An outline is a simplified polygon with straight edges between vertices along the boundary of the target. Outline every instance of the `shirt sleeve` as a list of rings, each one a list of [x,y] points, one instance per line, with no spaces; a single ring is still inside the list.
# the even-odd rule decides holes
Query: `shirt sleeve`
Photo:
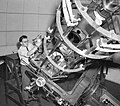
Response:
[[[27,55],[28,51],[24,49],[19,49],[18,52],[19,57],[23,57],[28,58],[30,56]]]
[[[23,47],[22,47],[18,50],[18,54],[21,61],[20,62],[21,65],[26,65],[26,64],[29,64],[29,60],[28,59],[29,59],[29,56],[27,54],[28,53],[27,49]],[[22,60],[24,60],[22,61]],[[23,62],[23,61],[25,61]]]
[[[33,44],[29,43],[28,48],[30,50],[32,50],[34,46]]]

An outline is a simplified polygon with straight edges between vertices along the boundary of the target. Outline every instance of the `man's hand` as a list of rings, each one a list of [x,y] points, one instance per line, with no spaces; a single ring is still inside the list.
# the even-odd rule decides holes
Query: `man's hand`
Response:
[[[42,40],[41,39],[37,39],[37,42],[34,44],[38,47],[42,44]]]

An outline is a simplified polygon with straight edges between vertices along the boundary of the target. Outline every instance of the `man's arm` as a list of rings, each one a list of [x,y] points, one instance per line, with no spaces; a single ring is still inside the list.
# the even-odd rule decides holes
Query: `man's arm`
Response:
[[[19,56],[21,57],[28,58],[30,56],[28,56],[26,51],[22,48],[23,49],[19,49],[18,52]]]
[[[28,58],[29,57],[35,53],[35,50],[36,52],[38,48],[39,47],[35,46],[27,53]]]
[[[36,50],[37,52],[38,47],[42,44],[42,40],[40,39],[38,39],[35,45],[31,47],[31,50],[27,53],[27,57],[28,55],[29,57],[35,53]]]

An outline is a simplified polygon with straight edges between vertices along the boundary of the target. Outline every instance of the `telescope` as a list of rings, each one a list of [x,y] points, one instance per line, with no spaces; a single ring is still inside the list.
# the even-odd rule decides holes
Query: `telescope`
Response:
[[[53,24],[50,28],[52,31],[46,34],[43,38],[43,49],[41,53],[37,52],[36,56],[33,60],[30,65],[26,65],[31,69],[30,73],[34,76],[31,77],[32,81],[29,87],[28,91],[33,93],[37,90],[42,89],[46,98],[48,98],[56,103],[61,106],[120,106],[120,102],[113,96],[107,91],[103,85],[105,78],[107,74],[108,67],[108,63],[115,54],[120,52],[119,43],[120,39],[119,30],[118,30],[120,25],[115,25],[114,21],[118,21],[118,14],[113,21],[113,14],[110,12],[115,13],[119,8],[114,7],[112,12],[111,6],[113,2],[108,3],[107,0],[103,3],[105,1],[99,0],[93,0],[85,4],[80,0],[73,0],[70,7],[68,7],[70,2],[69,0],[65,0],[68,4],[64,4],[65,2],[62,2],[57,9],[56,13],[56,17]],[[68,15],[68,17],[64,16],[72,13],[75,19],[79,19],[75,24],[71,20],[72,16]],[[34,44],[38,39],[42,39],[42,35],[40,34],[33,40]],[[66,24],[69,20],[70,24]],[[109,5],[111,7],[104,7]],[[73,11],[74,9],[78,12]],[[69,11],[66,11],[66,7],[67,9]]]

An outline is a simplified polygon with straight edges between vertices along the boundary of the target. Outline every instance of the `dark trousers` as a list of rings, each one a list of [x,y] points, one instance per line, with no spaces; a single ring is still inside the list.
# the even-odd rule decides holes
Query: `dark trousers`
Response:
[[[30,80],[25,73],[26,70],[30,71],[28,70],[30,70],[27,66],[23,65],[21,65],[21,69],[22,79],[22,93],[23,99],[27,100],[28,98],[28,92],[24,91],[24,88],[30,84]]]

